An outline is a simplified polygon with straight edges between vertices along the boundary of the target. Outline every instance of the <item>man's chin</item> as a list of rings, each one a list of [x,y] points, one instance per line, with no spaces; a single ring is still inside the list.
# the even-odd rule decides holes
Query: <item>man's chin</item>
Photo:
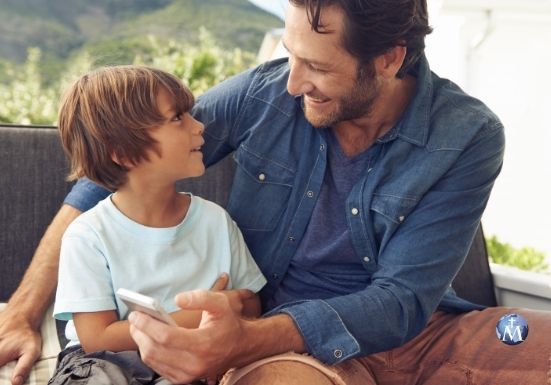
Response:
[[[335,123],[334,119],[332,119],[332,116],[312,113],[312,112],[307,110],[306,112],[305,110],[305,116],[307,120],[313,127],[318,128],[323,128],[333,126]]]

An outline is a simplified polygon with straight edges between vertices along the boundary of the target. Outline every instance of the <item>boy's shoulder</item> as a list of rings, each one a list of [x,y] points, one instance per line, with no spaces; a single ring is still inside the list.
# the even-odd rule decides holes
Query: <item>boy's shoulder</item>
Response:
[[[228,212],[221,206],[214,202],[192,194],[192,199],[190,209],[188,212],[188,221],[196,221],[206,226],[215,228],[221,226],[226,227],[232,224],[232,220]]]
[[[196,195],[191,195],[192,198],[190,207],[194,210],[199,211],[200,215],[215,216],[221,217],[224,216],[229,216],[226,210],[221,206],[213,201],[206,199]]]
[[[107,224],[112,223],[110,212],[112,210],[110,196],[98,202],[95,206],[79,215],[68,227],[63,236],[76,235],[80,235],[86,231],[95,231],[95,229],[103,228]]]

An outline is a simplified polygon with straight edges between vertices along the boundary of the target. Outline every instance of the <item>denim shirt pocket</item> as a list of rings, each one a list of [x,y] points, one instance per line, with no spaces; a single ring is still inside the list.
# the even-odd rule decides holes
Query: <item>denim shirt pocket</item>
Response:
[[[294,182],[295,172],[284,164],[262,157],[248,149],[242,144],[234,154],[234,158],[237,164],[233,186],[227,209],[241,229],[247,231],[272,231],[277,225],[286,208]]]
[[[373,217],[373,227],[378,246],[380,250],[396,230],[407,218],[409,214],[418,203],[418,199],[414,197],[397,194],[379,192],[374,194],[371,204],[371,210]]]

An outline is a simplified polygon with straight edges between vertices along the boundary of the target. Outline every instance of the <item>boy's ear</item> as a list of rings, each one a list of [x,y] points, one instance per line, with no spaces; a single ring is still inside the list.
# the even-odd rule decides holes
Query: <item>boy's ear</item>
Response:
[[[125,169],[128,170],[132,169],[134,166],[134,164],[127,159],[122,157],[119,157],[115,152],[111,153],[111,157],[112,161],[120,166]]]

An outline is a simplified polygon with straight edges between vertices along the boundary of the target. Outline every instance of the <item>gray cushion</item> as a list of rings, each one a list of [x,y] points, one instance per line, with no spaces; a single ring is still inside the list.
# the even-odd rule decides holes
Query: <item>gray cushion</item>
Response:
[[[0,126],[0,256],[1,266],[0,289],[0,301],[6,301],[19,283],[39,241],[51,220],[59,208],[70,186],[65,181],[67,167],[56,128],[28,128]]]

